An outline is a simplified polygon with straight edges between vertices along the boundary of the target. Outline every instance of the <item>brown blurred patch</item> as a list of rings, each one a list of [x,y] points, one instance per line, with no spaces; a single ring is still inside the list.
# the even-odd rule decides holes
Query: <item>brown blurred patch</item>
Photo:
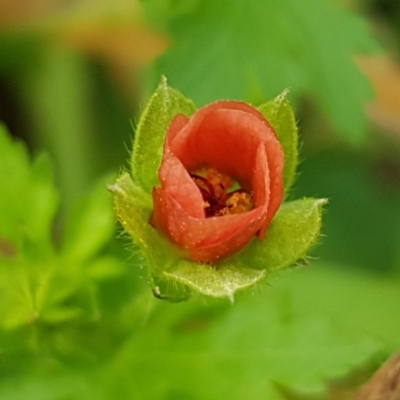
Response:
[[[390,134],[400,140],[400,65],[384,54],[379,56],[363,56],[357,58],[357,63],[370,80],[376,93],[376,100],[368,106],[367,110],[370,117],[377,126]]]
[[[142,14],[142,9],[138,0],[17,0],[1,0],[0,5],[0,27],[3,32],[19,29],[27,32],[45,34],[48,38],[60,40],[60,44],[72,46],[92,55],[103,57],[118,63],[132,63],[139,64],[148,63],[165,51],[168,46],[168,41],[166,36],[148,26]]]
[[[36,37],[48,46],[62,47],[69,48],[84,55],[98,59],[107,67],[113,79],[128,99],[135,90],[135,75],[137,68],[151,62],[165,51],[169,45],[169,40],[166,35],[149,26],[145,20],[139,0],[0,0],[0,33],[4,35],[22,32],[29,37]]]
[[[11,258],[17,255],[17,251],[13,243],[12,243],[8,240],[4,238],[0,237],[0,255],[7,258]]]
[[[387,361],[373,376],[357,394],[353,400],[400,400],[400,352],[398,352]]]
[[[57,45],[70,47],[82,53],[101,60],[108,68],[113,80],[117,83],[125,97],[129,99],[134,89],[132,79],[138,67],[148,64],[164,52],[169,47],[169,42],[165,35],[151,30],[139,16],[133,20],[123,19],[110,22],[106,20],[82,21],[71,21],[65,24],[55,32],[54,40]]]
[[[138,21],[134,23],[104,24],[96,23],[66,24],[58,33],[58,37],[64,44],[78,48],[84,52],[110,60],[118,64],[144,64],[150,62],[165,51],[168,46],[168,41],[165,37],[150,30],[143,22]]]
[[[23,23],[30,20],[41,17],[54,10],[58,6],[59,0],[17,0],[19,1],[11,0],[2,0],[0,3],[0,25],[6,25],[18,23]]]

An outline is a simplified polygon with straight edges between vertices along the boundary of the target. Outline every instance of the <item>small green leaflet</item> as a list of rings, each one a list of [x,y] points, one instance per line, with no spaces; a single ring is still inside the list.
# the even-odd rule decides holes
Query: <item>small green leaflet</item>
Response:
[[[287,99],[288,90],[286,90],[274,99],[263,104],[258,107],[259,110],[274,128],[284,152],[285,159],[284,170],[284,182],[285,190],[288,191],[293,183],[294,182],[296,169],[298,162],[298,131],[293,110]]]
[[[135,137],[131,164],[133,180],[146,191],[150,194],[154,186],[158,185],[158,178],[157,173],[161,162],[163,146],[167,130],[174,116],[180,113],[190,116],[197,110],[193,102],[185,97],[178,91],[168,86],[165,77],[162,77],[160,84],[150,99],[145,109],[142,114],[135,132]]]

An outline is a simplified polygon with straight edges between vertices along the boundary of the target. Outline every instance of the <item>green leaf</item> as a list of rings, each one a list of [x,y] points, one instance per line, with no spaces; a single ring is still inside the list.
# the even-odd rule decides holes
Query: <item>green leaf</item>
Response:
[[[301,33],[302,41],[298,46],[301,53],[301,68],[307,72],[310,88],[317,95],[317,101],[328,116],[339,134],[353,144],[358,144],[365,139],[369,126],[369,121],[364,109],[365,103],[372,100],[374,94],[371,84],[354,62],[354,54],[377,52],[379,47],[376,41],[372,38],[369,27],[361,17],[340,8],[329,0],[320,1],[316,4],[313,0],[307,0],[302,2],[291,1],[292,5],[292,12],[302,23]]]
[[[56,258],[47,263],[42,259],[36,262],[30,259],[24,260],[11,260],[7,263],[0,263],[0,312],[2,316],[0,323],[0,331],[10,331],[20,328],[27,330],[32,334],[30,324],[59,323],[68,321],[81,322],[85,320],[92,320],[98,311],[93,287],[85,277],[82,266],[78,264],[63,264],[62,260]]]
[[[326,315],[347,333],[364,332],[370,336],[378,339],[384,343],[388,354],[397,350],[400,346],[399,328],[400,324],[400,314],[397,307],[400,302],[400,277],[392,274],[385,275],[373,274],[366,271],[356,270],[350,265],[330,263],[318,261],[312,268],[304,268],[300,273],[288,274],[281,277],[279,283],[282,291],[291,291],[295,313],[303,316],[312,315]]]
[[[78,392],[80,398],[86,399],[97,398],[92,394],[97,391],[94,387],[89,390],[87,381],[78,373],[69,371],[64,375],[51,379],[42,377],[40,378],[25,377],[22,381],[15,379],[7,380],[2,386],[0,394],[2,399],[7,400],[44,400],[69,399],[76,398]]]
[[[15,246],[21,246],[23,239],[28,238],[32,242],[36,252],[45,251],[50,251],[52,232],[52,224],[58,202],[58,194],[54,186],[53,170],[48,158],[44,155],[39,156],[31,165],[26,148],[23,144],[12,140],[9,136],[4,126],[0,124],[0,185],[2,193],[0,197],[0,238],[11,241]]]
[[[298,260],[304,258],[311,246],[315,243],[319,236],[321,227],[321,217],[323,205],[327,203],[327,199],[318,199],[307,198],[284,203],[281,207],[267,231],[265,240],[261,242],[256,238],[239,253],[237,259],[241,265],[248,266],[255,268],[265,269],[270,272],[285,268],[293,264]]]
[[[41,154],[33,161],[31,169],[31,185],[29,197],[30,206],[27,211],[28,214],[27,219],[30,230],[30,235],[37,245],[48,245],[48,251],[52,251],[53,222],[59,203],[59,197],[58,192],[54,184],[54,173],[51,161],[47,154]]]
[[[220,303],[196,301],[176,305],[172,312],[170,306],[160,302],[156,305],[148,322],[127,346],[123,347],[113,363],[107,369],[109,387],[105,390],[110,398],[130,398],[133,392],[137,398],[148,399],[182,398],[196,400],[223,399],[228,392],[231,400],[255,399],[283,400],[275,388],[275,384],[283,384],[304,394],[324,393],[327,380],[343,377],[356,366],[364,364],[382,348],[380,342],[370,338],[361,330],[346,331],[335,326],[327,317],[294,313],[294,305],[289,292],[276,287],[266,296],[244,296],[232,307],[221,307]]]
[[[78,206],[72,216],[68,219],[62,251],[63,257],[70,262],[75,263],[83,262],[88,260],[92,257],[113,237],[115,230],[114,214],[112,204],[112,200],[106,189],[106,183],[110,181],[111,177],[107,176],[99,181],[95,187],[83,200]]]
[[[259,110],[274,128],[284,152],[284,157],[285,161],[284,168],[284,184],[286,192],[291,187],[294,181],[296,169],[298,162],[298,132],[294,112],[287,98],[288,91],[286,90],[274,99],[265,103],[258,107]]]
[[[141,116],[136,130],[131,164],[133,181],[150,194],[153,188],[159,184],[157,173],[162,159],[163,146],[168,128],[173,118],[178,114],[184,114],[190,117],[196,110],[194,103],[176,90],[168,86],[165,77],[162,77],[161,82],[149,101]]]
[[[291,195],[295,197],[301,197],[309,193],[322,193],[328,198],[334,199],[329,207],[329,212],[324,217],[324,233],[327,237],[323,246],[318,246],[314,255],[322,260],[355,267],[364,272],[369,271],[376,274],[393,274],[400,270],[400,190],[387,190],[387,184],[380,171],[378,165],[372,168],[380,176],[371,176],[371,157],[366,157],[364,153],[340,147],[335,149],[331,148],[317,153],[302,162],[298,182]],[[392,157],[387,153],[382,160],[386,163],[398,165],[399,153],[394,152]],[[366,229],[365,221],[368,221],[368,229]],[[394,176],[400,176],[396,171]]]
[[[35,319],[37,315],[35,304],[34,296],[32,292],[32,282],[31,278],[24,268],[19,264],[10,261],[6,262],[0,259],[0,314],[2,317],[0,323],[0,331],[6,331],[14,329],[20,326],[27,326],[29,322]]]
[[[97,153],[100,148],[101,138],[91,118],[90,93],[91,88],[90,83],[91,72],[90,68],[81,55],[71,49],[61,46],[50,48],[46,46],[45,56],[41,57],[38,66],[34,69],[34,73],[26,74],[26,81],[21,87],[21,93],[25,102],[31,111],[33,134],[41,140],[52,155],[57,164],[58,183],[63,200],[62,204],[64,209],[69,209],[86,190],[92,177],[96,175]]]
[[[365,136],[368,122],[364,110],[364,104],[371,96],[371,85],[355,65],[352,54],[375,51],[378,47],[376,41],[372,38],[365,21],[342,8],[330,0],[305,0],[300,2],[296,0],[245,1],[203,0],[192,11],[170,21],[168,30],[174,37],[174,45],[156,62],[155,75],[157,80],[160,73],[166,74],[170,82],[201,105],[223,98],[246,100],[256,103],[263,99],[268,99],[281,92],[283,88],[290,87],[295,96],[306,93],[316,95],[316,100],[328,115],[340,134],[354,143]],[[257,91],[257,98],[249,98],[249,93]]]
[[[123,263],[112,257],[108,256],[104,256],[104,257],[96,259],[86,266],[86,272],[88,276],[96,281],[105,281],[109,279],[114,279],[121,276],[125,272],[125,267]]]
[[[26,197],[20,195],[24,188],[28,197],[29,195],[30,174],[29,167],[29,158],[25,147],[20,142],[12,141],[4,125],[0,125],[0,185],[2,193],[0,197],[0,213],[1,217],[0,232],[0,237],[7,238],[15,244],[19,242],[21,235],[21,224],[24,220],[24,216],[26,215],[25,202]]]
[[[172,306],[143,297],[140,303],[135,303],[135,314],[142,312],[145,316],[128,343],[124,343],[106,364],[95,363],[95,372],[86,366],[79,376],[85,384],[83,389],[68,375],[57,374],[60,368],[48,370],[46,374],[36,370],[34,377],[20,374],[13,384],[1,384],[0,399],[32,399],[33,387],[39,400],[45,392],[49,400],[67,397],[90,399],[179,399],[202,400],[225,398],[227,392],[231,400],[242,400],[250,395],[253,400],[281,400],[285,397],[275,390],[275,385],[279,384],[303,394],[300,398],[314,398],[310,392],[325,392],[329,380],[343,378],[358,368],[364,369],[377,355],[381,359],[383,349],[386,355],[400,346],[398,327],[400,322],[398,310],[400,299],[399,280],[366,276],[351,271],[345,266],[320,264],[284,275],[264,292],[239,297],[234,307],[222,301],[198,299]],[[60,389],[53,393],[52,388]]]
[[[145,12],[147,20],[148,18],[153,23],[163,27],[172,19],[192,12],[195,10],[200,0],[186,0],[182,1],[160,0],[143,0],[141,4]]]

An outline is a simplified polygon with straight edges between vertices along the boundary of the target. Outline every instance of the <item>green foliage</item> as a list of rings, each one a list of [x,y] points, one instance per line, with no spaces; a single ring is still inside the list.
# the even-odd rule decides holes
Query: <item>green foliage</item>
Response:
[[[35,354],[46,353],[51,360],[56,354],[67,358],[84,357],[78,343],[70,344],[68,336],[79,338],[83,328],[92,325],[99,317],[99,300],[96,286],[101,280],[115,278],[124,272],[117,258],[99,256],[99,252],[114,237],[115,227],[111,200],[102,181],[84,201],[71,219],[59,252],[54,242],[53,223],[58,202],[58,193],[54,186],[52,169],[48,158],[42,154],[31,163],[25,148],[21,143],[13,142],[2,127],[0,134],[0,183],[2,190],[0,205],[1,224],[0,230],[0,351],[2,355],[0,370],[5,375],[17,367],[23,354],[29,354],[28,360],[33,360]]]
[[[317,268],[307,268],[291,276],[282,276],[278,290],[286,291],[292,302],[295,312],[304,316],[315,315],[328,315],[330,320],[349,334],[353,332],[363,332],[371,337],[385,344],[385,351],[394,353],[400,346],[400,339],[398,334],[400,325],[400,316],[398,312],[398,306],[400,299],[400,280],[389,275],[383,276],[367,273],[361,274],[347,265],[345,269],[343,265],[319,262]]]
[[[205,0],[178,16],[171,15],[167,24],[168,30],[175,39],[173,47],[159,59],[154,69],[156,77],[165,73],[173,85],[180,88],[199,105],[221,98],[256,100],[273,97],[285,87],[290,87],[295,95],[306,92],[313,94],[340,134],[354,144],[365,137],[367,123],[363,108],[364,104],[372,95],[370,85],[355,65],[350,55],[377,50],[378,46],[370,35],[365,22],[336,5],[330,0],[305,0],[300,2],[296,0],[245,1]],[[158,0],[148,0],[143,4],[149,6],[159,4]]]
[[[398,283],[366,277],[362,279],[353,274],[320,265],[298,273],[286,274],[268,288],[261,288],[261,293],[240,296],[234,307],[224,302],[209,299],[206,303],[200,299],[173,305],[145,297],[134,306],[149,310],[143,315],[144,321],[133,332],[131,339],[122,344],[109,360],[94,369],[72,373],[68,371],[55,374],[51,380],[35,375],[20,384],[3,385],[0,391],[0,398],[18,400],[27,399],[42,400],[41,393],[49,393],[49,400],[68,395],[75,399],[147,399],[160,398],[211,399],[225,397],[228,392],[231,399],[242,399],[250,393],[254,399],[283,399],[278,389],[281,385],[308,396],[324,393],[326,381],[346,376],[354,367],[366,365],[382,351],[382,343],[389,338],[394,346],[398,346],[397,323],[399,319],[396,305],[400,302]],[[27,397],[28,388],[35,388],[38,396]],[[386,304],[387,313],[382,313],[382,304]],[[359,314],[363,304],[369,305]],[[354,295],[360,298],[355,302]]]
[[[113,216],[110,209],[110,198],[104,194],[105,186],[113,177],[107,176],[98,183],[98,184],[93,190],[76,209],[73,216],[67,221],[62,248],[62,254],[70,263],[78,263],[87,261],[96,255],[108,242],[115,232],[115,227],[113,223]]]
[[[0,237],[4,240],[11,241],[10,246],[15,247],[15,251],[22,248],[27,240],[32,242],[38,247],[45,247],[49,251],[49,239],[51,231],[51,225],[58,202],[58,195],[52,186],[47,183],[53,180],[50,164],[46,156],[37,157],[31,168],[26,148],[21,143],[14,144],[7,135],[4,126],[0,125],[0,186],[2,190],[2,196],[0,196],[0,212],[2,216],[2,222],[0,226]]]
[[[12,202],[4,191],[0,216],[10,215],[2,227],[0,253],[0,377],[0,399],[27,400],[144,398],[177,398],[204,399],[228,396],[234,400],[250,395],[255,399],[282,399],[280,386],[305,394],[324,392],[327,380],[344,376],[355,367],[363,365],[382,351],[398,347],[398,282],[366,277],[362,279],[350,273],[321,267],[306,269],[301,273],[286,274],[268,288],[258,285],[262,295],[249,294],[238,296],[235,306],[210,298],[205,303],[202,298],[173,305],[155,300],[147,290],[138,296],[139,275],[127,275],[117,258],[103,249],[113,234],[112,210],[103,179],[78,207],[69,220],[59,250],[53,245],[52,224],[57,198],[48,161],[42,155],[31,163],[24,147],[2,132],[0,136],[0,181],[5,185],[14,168],[23,180],[16,179],[10,187]],[[155,276],[153,283],[171,300],[179,300],[189,295],[185,288],[201,292],[209,288],[211,297],[229,297],[246,282],[251,286],[267,273],[272,264],[282,266],[294,262],[316,238],[319,229],[321,200],[303,199],[283,205],[268,234],[264,269],[256,270],[226,266],[219,269],[204,266],[203,275],[183,262]],[[113,186],[114,194],[141,199],[141,207],[150,207],[149,196],[125,174]],[[292,242],[288,259],[276,259],[276,248],[289,244],[281,241],[282,232],[292,224],[293,213],[298,213],[293,230],[298,239]],[[171,249],[160,243],[148,252],[162,258]],[[132,226],[145,237],[152,229],[143,217],[142,222]],[[31,211],[21,207],[25,194],[40,201],[31,201]],[[30,218],[34,210],[44,217],[37,227]],[[29,233],[33,229],[46,244],[33,243]],[[132,263],[142,264],[140,253],[136,253]],[[235,285],[235,279],[239,287],[225,288],[226,282]],[[19,216],[12,212],[14,206],[23,213]],[[25,193],[21,183],[26,184],[31,193]],[[43,204],[52,206],[43,211]]]
[[[397,274],[400,270],[399,246],[400,240],[400,192],[398,184],[399,168],[398,162],[400,158],[394,152],[392,160],[383,158],[384,153],[373,156],[367,153],[362,154],[342,149],[326,149],[325,151],[309,156],[301,163],[298,183],[291,193],[294,197],[301,197],[311,192],[316,195],[325,194],[330,200],[329,211],[324,217],[324,232],[327,238],[322,246],[318,246],[314,254],[323,260],[330,261],[340,265],[357,267],[360,272],[371,271],[381,274]]]
[[[285,292],[278,292],[262,301],[258,295],[238,301],[233,309],[219,308],[212,310],[212,305],[198,306],[188,314],[187,305],[175,311],[175,318],[165,317],[168,305],[160,305],[152,316],[153,329],[163,325],[163,332],[149,337],[147,328],[124,347],[116,361],[118,378],[113,384],[111,393],[118,393],[120,398],[129,398],[129,384],[136,388],[135,394],[140,398],[169,398],[175,396],[179,398],[200,399],[228,398],[240,400],[244,398],[282,400],[274,385],[283,384],[304,393],[323,392],[326,379],[342,376],[354,362],[364,363],[379,349],[379,343],[362,335],[352,335],[331,325],[328,319],[312,315],[299,317],[294,312]]]

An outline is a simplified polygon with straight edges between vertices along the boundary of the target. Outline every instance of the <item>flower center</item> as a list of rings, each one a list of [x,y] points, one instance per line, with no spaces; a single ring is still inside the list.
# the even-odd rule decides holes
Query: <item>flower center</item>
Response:
[[[221,216],[231,214],[239,214],[251,210],[254,206],[252,194],[245,189],[241,188],[228,192],[228,190],[234,186],[237,186],[229,176],[209,167],[204,167],[189,174],[199,189],[202,195],[204,201],[203,205],[206,217]]]

